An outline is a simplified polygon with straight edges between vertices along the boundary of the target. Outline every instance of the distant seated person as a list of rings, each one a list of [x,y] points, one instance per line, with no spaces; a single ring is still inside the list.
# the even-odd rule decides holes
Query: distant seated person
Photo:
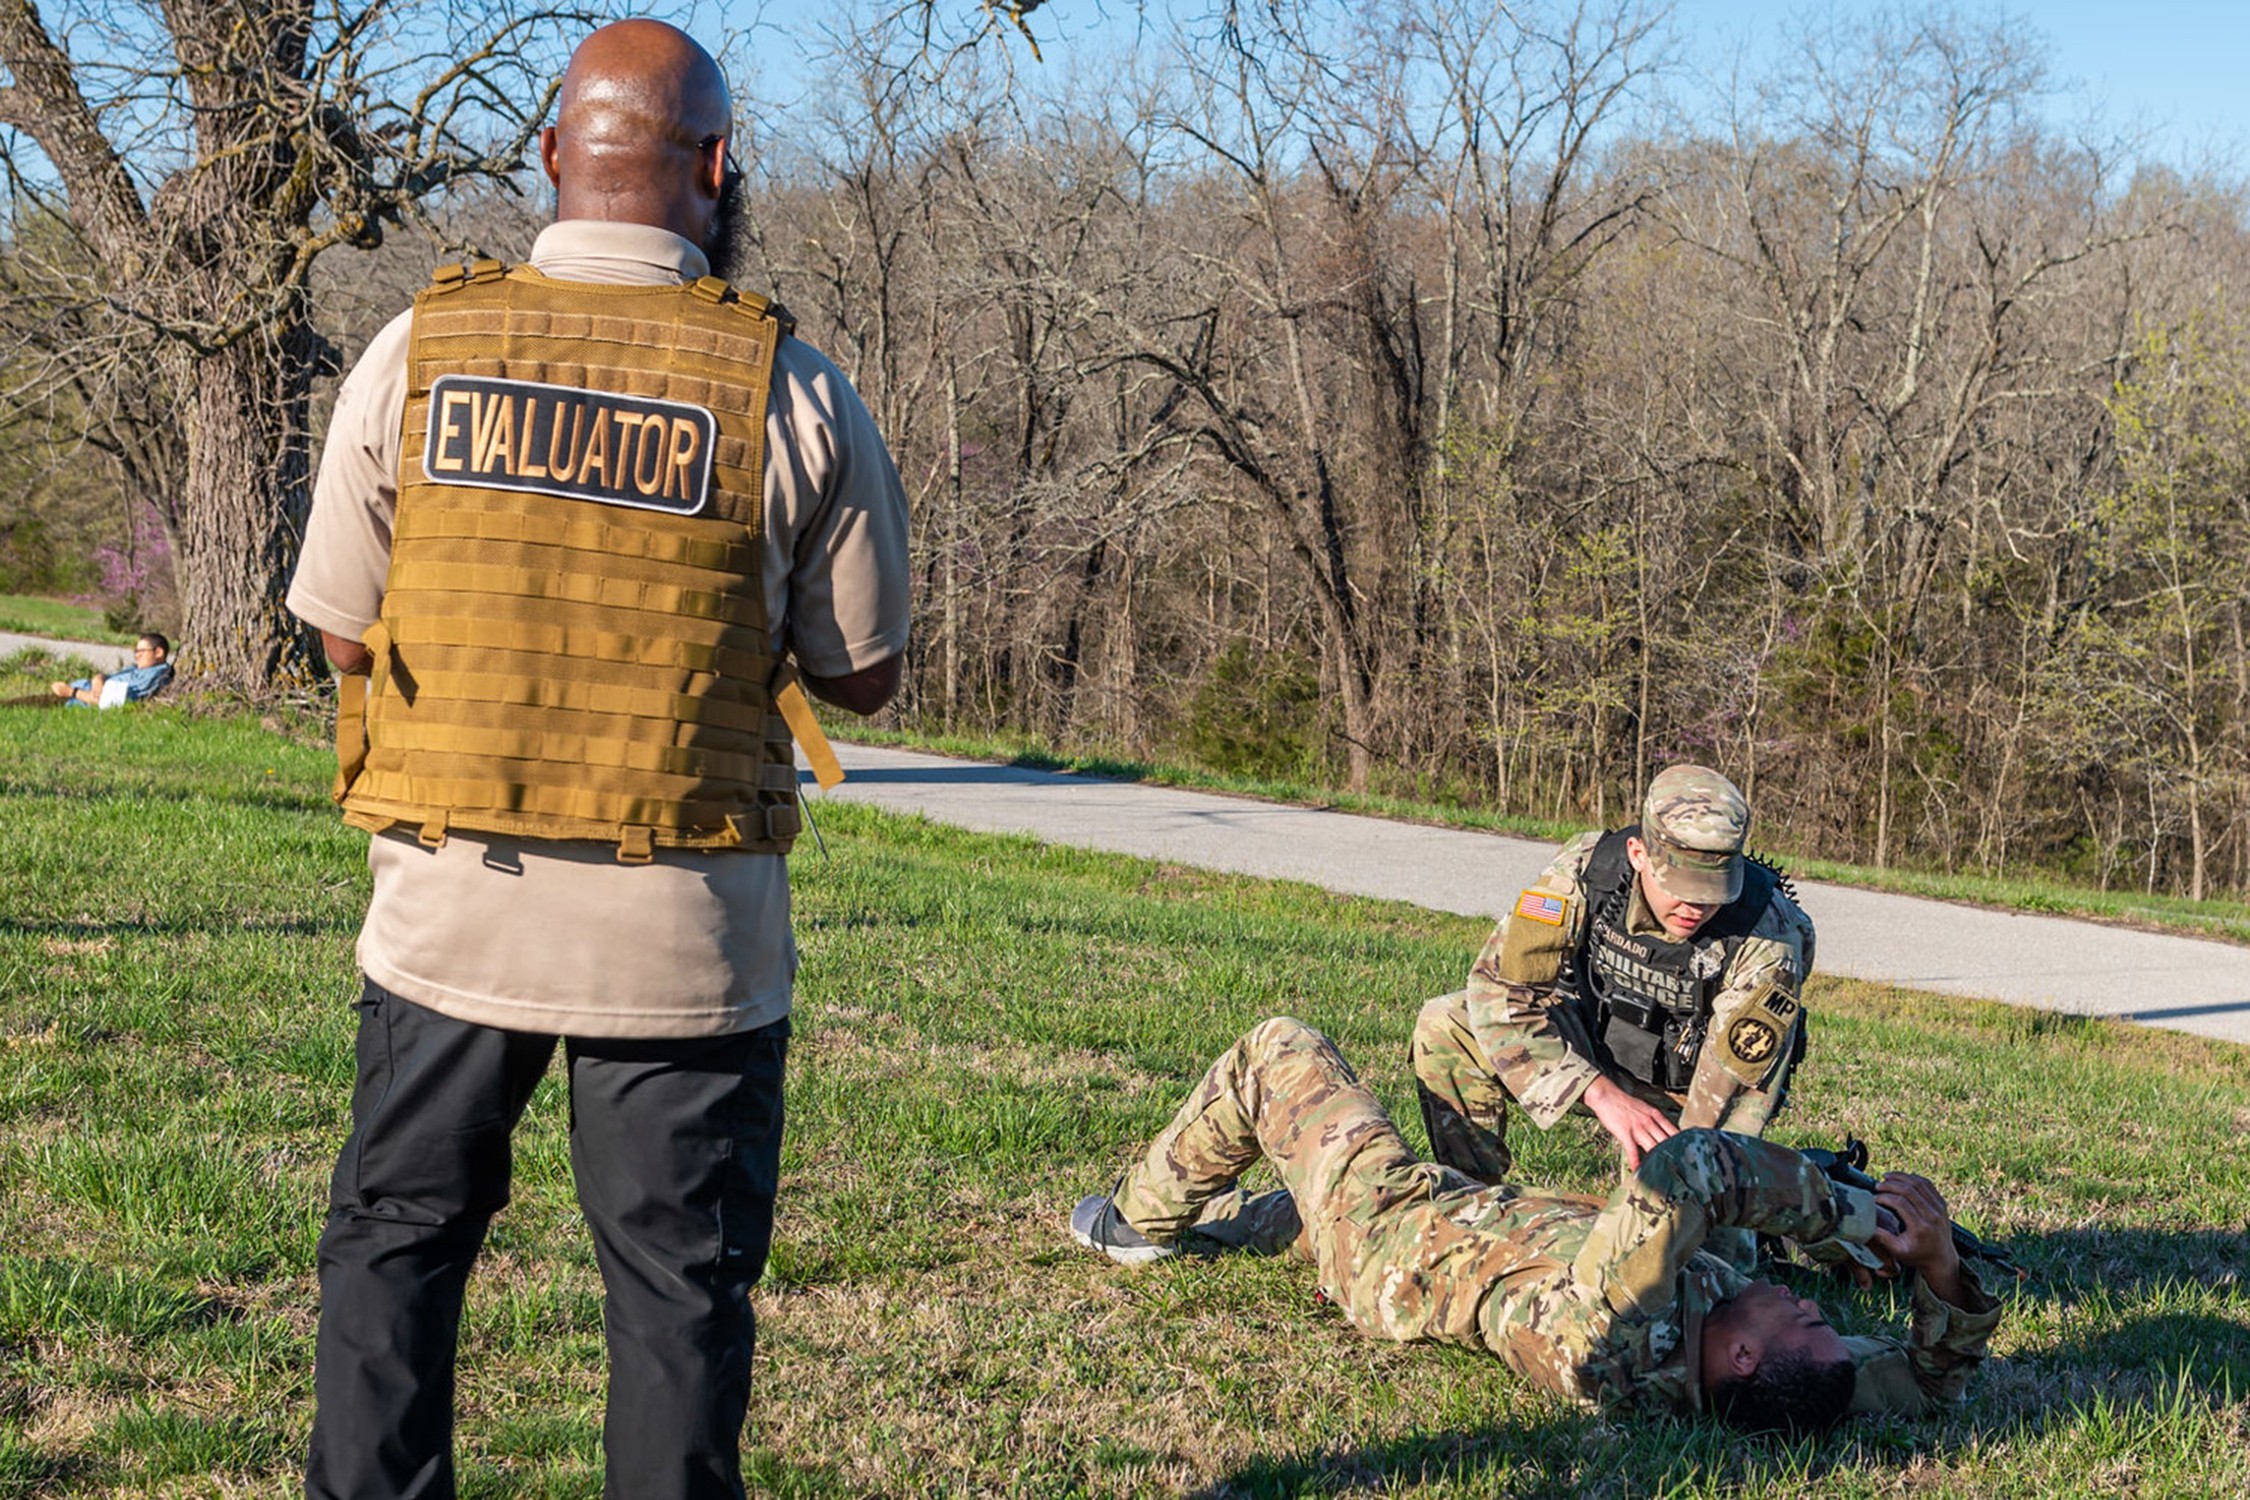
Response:
[[[168,639],[158,632],[143,633],[135,645],[133,666],[106,675],[98,673],[88,679],[51,682],[50,692],[69,706],[107,709],[148,698],[162,688],[172,675]]]

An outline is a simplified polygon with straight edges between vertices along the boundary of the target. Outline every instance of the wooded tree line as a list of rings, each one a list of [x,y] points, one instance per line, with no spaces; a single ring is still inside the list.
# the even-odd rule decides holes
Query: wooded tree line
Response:
[[[924,722],[1392,788],[1450,789],[1517,812],[1621,822],[1652,768],[1688,756],[1726,767],[1754,794],[1764,839],[1840,858],[2070,874],[2195,894],[2250,888],[2250,658],[2242,587],[2250,549],[2250,348],[2225,296],[2249,244],[2233,193],[2152,170],[2037,121],[2038,61],[2010,31],[1943,13],[1811,37],[1787,69],[1664,129],[1641,105],[1670,75],[1665,34],[1634,5],[1555,10],[1409,0],[1368,26],[1306,4],[1181,28],[1098,91],[1032,96],[961,61],[941,74],[899,69],[879,31],[839,50],[817,124],[797,114],[745,143],[757,182],[754,257],[813,340],[836,353],[873,402],[914,497],[920,606],[907,712]]]
[[[1450,791],[1513,811],[1617,823],[1654,767],[1687,756],[1723,766],[1754,795],[1762,839],[1839,858],[2004,871],[2032,868],[2198,895],[2250,888],[2250,645],[2241,615],[2250,554],[2250,341],[2225,295],[2250,245],[2234,185],[2136,166],[2134,154],[2041,123],[2037,52],[2009,28],[1939,11],[1813,35],[1774,72],[1723,89],[1685,73],[1662,21],[1629,4],[1515,6],[1406,0],[1367,25],[1354,7],[1279,0],[1178,22],[1145,17],[1132,61],[1095,76],[1049,45],[1049,72],[1002,48],[932,46],[925,7],[837,32],[828,70],[747,117],[735,146],[753,181],[747,263],[855,379],[891,440],[914,505],[919,609],[903,713],[920,723],[1384,789]],[[258,380],[308,383],[326,358],[306,335],[355,340],[294,251],[409,220],[439,185],[494,175],[539,102],[527,77],[494,148],[430,127],[448,94],[414,95],[387,134],[341,133],[306,100],[344,91],[285,48],[294,113],[266,111],[258,192],[330,172],[347,213],[284,194],[256,243],[272,247]],[[265,503],[301,505],[302,481],[280,477]],[[177,200],[142,194],[156,224]],[[167,255],[201,244],[167,228]]]

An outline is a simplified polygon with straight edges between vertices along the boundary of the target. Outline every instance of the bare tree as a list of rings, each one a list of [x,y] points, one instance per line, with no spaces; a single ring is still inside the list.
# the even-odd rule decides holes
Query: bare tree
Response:
[[[71,380],[114,393],[98,406],[177,427],[177,444],[161,445],[160,476],[127,471],[150,488],[173,533],[186,613],[182,667],[216,684],[255,695],[316,673],[314,645],[281,604],[308,502],[308,421],[313,380],[335,362],[312,317],[307,280],[318,257],[338,246],[371,247],[449,186],[470,180],[514,181],[556,85],[560,11],[384,3],[343,10],[298,0],[244,6],[228,0],[171,0],[160,8],[71,3],[46,16],[25,0],[0,1],[0,141],[15,224],[41,214],[66,230],[66,240],[20,273],[30,292],[9,318],[18,400]]]

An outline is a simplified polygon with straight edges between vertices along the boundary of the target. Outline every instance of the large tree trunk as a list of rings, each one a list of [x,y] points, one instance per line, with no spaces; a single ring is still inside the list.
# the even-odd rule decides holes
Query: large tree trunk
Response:
[[[300,315],[266,336],[248,338],[212,356],[175,362],[176,388],[189,393],[187,471],[174,538],[185,625],[179,656],[184,674],[212,686],[255,697],[313,683],[321,674],[318,636],[287,612],[285,594],[296,563],[310,501],[309,436],[310,386],[319,342]]]

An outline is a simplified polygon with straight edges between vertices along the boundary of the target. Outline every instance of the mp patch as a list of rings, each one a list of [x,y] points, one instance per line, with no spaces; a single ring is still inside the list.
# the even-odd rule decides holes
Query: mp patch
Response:
[[[435,483],[513,490],[684,515],[698,514],[707,502],[717,424],[711,411],[692,404],[606,393],[530,381],[447,375],[435,380],[430,393],[423,471]]]
[[[1754,993],[1745,1009],[1726,1028],[1720,1046],[1721,1063],[1744,1085],[1754,1088],[1764,1085],[1784,1055],[1789,1028],[1801,1010],[1800,1003],[1783,989],[1769,982]]]

